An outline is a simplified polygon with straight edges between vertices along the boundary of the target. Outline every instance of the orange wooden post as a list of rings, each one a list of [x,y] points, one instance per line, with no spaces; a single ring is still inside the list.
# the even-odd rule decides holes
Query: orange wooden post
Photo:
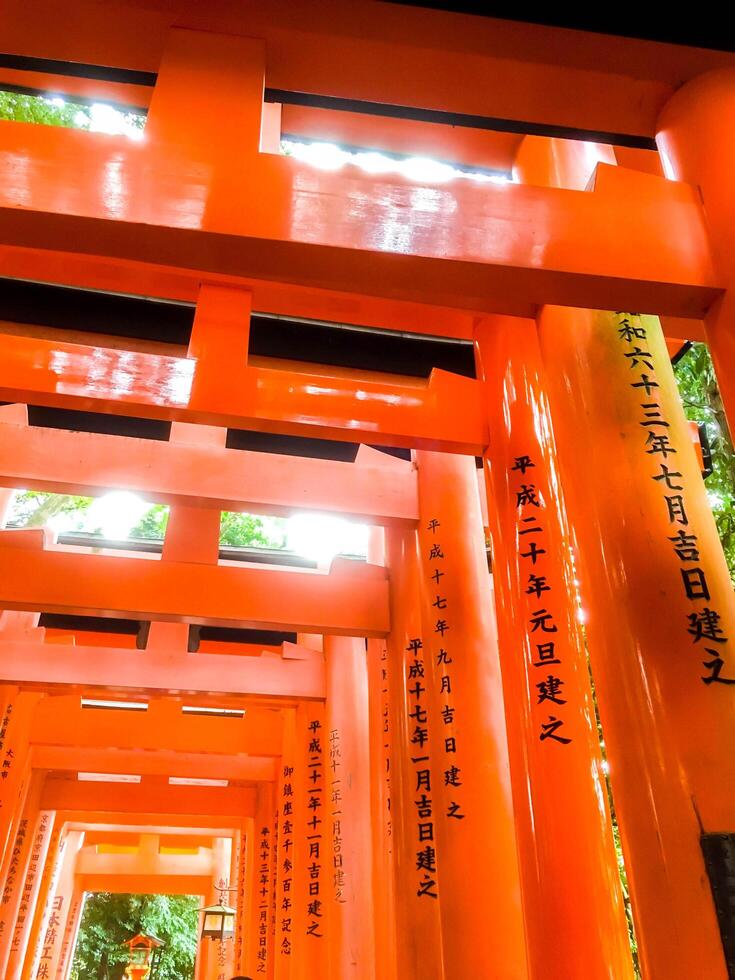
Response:
[[[296,763],[294,777],[293,819],[295,835],[294,860],[294,980],[309,980],[313,977],[326,977],[328,968],[330,871],[329,863],[330,843],[325,812],[327,804],[327,750],[324,703],[319,702],[304,702],[298,706],[296,713]],[[304,643],[304,636],[299,634],[298,643]]]
[[[0,773],[5,773],[0,781],[0,868],[4,865],[10,840],[12,823],[17,816],[19,782],[23,775],[28,748],[28,731],[32,709],[32,705],[27,696],[21,697],[18,687],[3,685],[0,689],[1,694],[0,709],[0,754],[2,763],[6,763]]]
[[[375,947],[376,969],[381,980],[396,980],[396,916],[393,869],[393,843],[391,787],[391,738],[389,714],[389,679],[387,645],[384,639],[367,639],[370,753],[371,810],[373,872],[373,891],[375,910]],[[368,542],[368,562],[385,565],[383,528],[370,528]]]
[[[294,961],[293,951],[294,923],[293,903],[294,899],[294,858],[295,830],[293,818],[294,788],[294,777],[297,766],[296,729],[295,709],[290,708],[285,711],[283,742],[278,779],[278,832],[275,869],[276,891],[274,963],[274,975],[277,980],[291,980]]]
[[[243,919],[243,911],[244,907],[241,903],[241,897],[242,885],[241,881],[242,857],[241,837],[244,845],[244,837],[239,830],[234,830],[231,839],[230,877],[230,890],[228,894],[229,899],[228,904],[235,908],[236,912],[233,927],[233,935],[231,943],[231,973],[236,974],[241,972],[241,959],[242,947],[239,926]],[[252,817],[248,818],[252,822]]]
[[[36,905],[36,910],[29,938],[22,974],[22,980],[30,980],[36,975],[41,949],[41,944],[45,934],[51,909],[51,903],[58,881],[66,840],[66,829],[60,825],[57,818],[49,846]]]
[[[556,187],[572,190],[586,191],[597,163],[617,164],[614,147],[580,140],[567,140],[551,137],[528,135],[523,138],[515,156],[513,167],[514,179],[525,184]]]
[[[468,977],[525,978],[528,972],[502,686],[474,458],[419,451],[416,456],[418,469],[420,566],[427,687],[437,739],[433,749],[433,820],[427,822],[426,851],[437,839],[440,858],[442,934],[446,980],[464,980]],[[415,723],[419,728],[428,712],[416,710]]]
[[[21,425],[27,424],[28,412],[27,406],[23,404],[13,403],[0,407],[0,438],[2,438],[2,423]],[[0,529],[5,527],[15,493],[15,489],[0,488]]]
[[[204,284],[200,289],[188,352],[189,357],[196,358],[195,391],[211,397],[218,385],[223,386],[230,373],[247,364],[249,332],[250,292]],[[198,507],[179,504],[171,507],[165,535],[162,558],[169,560],[217,564],[219,551],[221,511],[216,507]],[[171,427],[171,443],[225,447],[226,428],[174,422]],[[179,632],[185,650],[188,627],[180,625],[175,632],[166,627],[168,633]],[[161,631],[160,624],[153,624],[154,640]],[[238,380],[232,377],[232,385]]]
[[[6,977],[8,964],[12,950],[12,945],[15,935],[16,920],[20,907],[37,823],[39,816],[39,803],[45,777],[45,773],[33,772],[30,779],[28,791],[23,804],[21,817],[15,836],[7,871],[4,878],[2,897],[0,904],[0,975]]]
[[[65,977],[62,969],[71,955],[67,938],[67,929],[74,906],[75,894],[75,870],[78,853],[84,842],[84,832],[75,830],[68,833],[56,886],[51,901],[50,911],[43,936],[37,969],[35,975],[36,980],[56,980],[57,976]]]
[[[437,725],[423,746],[412,740],[416,726],[408,714],[415,711],[416,699],[407,692],[421,678],[414,661],[423,664],[422,629],[420,610],[417,538],[415,531],[390,528],[386,530],[386,561],[390,576],[391,631],[387,639],[389,680],[389,723],[391,739],[391,799],[397,954],[397,975],[404,980],[442,980],[444,973],[443,965],[439,892],[440,875],[437,863],[432,869],[421,865],[418,855],[423,854],[422,825],[426,820],[426,808],[422,804],[425,792],[416,774],[424,769],[423,756],[438,739]]]
[[[66,980],[72,963],[85,903],[85,894],[77,886],[72,892],[64,925],[63,937],[56,976],[58,980]]]
[[[700,845],[700,834],[735,828],[735,758],[728,748],[734,737],[731,685],[735,684],[735,598],[683,413],[659,321],[653,317],[546,307],[539,317],[539,333],[565,490],[575,530],[592,665],[607,748],[644,975],[677,980],[699,975],[718,980],[727,976],[721,941]]]
[[[212,853],[212,880],[210,893],[207,897],[207,902],[227,905],[231,905],[231,894],[228,889],[231,883],[230,877],[231,863],[231,838],[217,837],[213,840]],[[208,980],[218,980],[222,977],[232,975],[234,968],[234,937],[200,940],[200,947],[204,947],[202,951],[203,967],[202,977]]]
[[[252,848],[247,849],[252,858],[248,871],[250,904],[246,909],[248,932],[245,939],[245,970],[252,978],[257,976],[272,980],[274,965],[273,935],[272,922],[273,911],[272,907],[275,871],[275,803],[272,783],[263,783],[258,788],[257,807],[254,821]]]
[[[0,865],[0,881],[7,876],[11,856],[12,846],[21,816],[30,781],[29,754],[29,735],[35,711],[39,701],[39,695],[21,691],[13,695],[7,702],[0,727],[0,802],[0,846],[2,850],[2,861]]]
[[[35,918],[37,904],[40,900],[41,881],[48,851],[52,839],[55,816],[54,811],[40,810],[37,815],[30,839],[29,857],[25,872],[16,918],[15,928],[6,973],[7,980],[19,980],[30,937],[32,924]]]
[[[341,980],[377,980],[373,928],[374,913],[372,876],[367,669],[365,643],[361,638],[326,636],[324,643],[327,672],[327,687],[325,752],[328,775],[324,806],[328,860],[327,867],[330,901],[330,977]]]
[[[496,316],[482,319],[475,331],[475,345],[478,375],[483,381],[491,440],[485,459],[493,562],[492,567],[511,761],[531,975],[546,980],[610,976],[621,979],[632,975],[632,963],[585,649],[579,626],[575,577],[535,321]]]
[[[213,400],[225,404],[236,398],[245,383],[245,369],[248,363],[250,323],[252,296],[247,290],[219,286],[205,283],[200,288],[187,356],[197,359],[191,395],[193,403],[212,404]]]
[[[735,433],[735,336],[731,327],[735,313],[735,193],[732,176],[735,159],[735,136],[729,123],[735,113],[735,70],[728,68],[702,74],[678,89],[664,108],[658,120],[656,139],[666,175],[699,186],[706,214],[708,232],[719,280],[727,291],[712,304],[705,318],[706,336],[714,362],[719,386],[731,433]]]
[[[236,906],[238,910],[235,926],[236,955],[236,968],[241,974],[246,968],[245,958],[249,940],[251,911],[255,900],[250,873],[256,857],[255,842],[255,817],[244,820],[237,839],[237,858],[238,862],[237,879],[238,886]]]

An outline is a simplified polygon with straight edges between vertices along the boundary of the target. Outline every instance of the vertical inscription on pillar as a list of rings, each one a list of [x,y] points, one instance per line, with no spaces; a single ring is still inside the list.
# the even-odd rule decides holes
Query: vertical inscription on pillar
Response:
[[[547,744],[568,745],[573,739],[564,732],[567,699],[565,694],[564,665],[561,653],[561,645],[556,635],[559,631],[552,613],[547,610],[554,590],[545,569],[545,562],[549,559],[546,545],[546,530],[542,520],[547,503],[542,489],[537,487],[532,470],[537,467],[530,454],[522,454],[515,457],[509,476],[510,491],[516,495],[516,540],[523,591],[531,605],[528,623],[529,649],[532,653],[531,665],[538,674],[538,680],[534,682],[535,705],[541,714],[537,720],[539,740]],[[546,604],[543,599],[548,592]]]
[[[234,945],[234,937],[223,938],[221,935],[217,942],[217,965],[218,969],[217,980],[227,980],[226,975],[226,971],[228,955],[228,944]],[[228,878],[224,877],[220,877],[216,886],[223,898],[228,894],[230,882]]]
[[[434,811],[432,792],[432,771],[430,735],[426,702],[425,671],[423,642],[420,637],[410,638],[406,651],[406,686],[408,697],[409,740],[412,746],[411,762],[414,768],[415,780],[414,804],[416,809],[416,844],[417,896],[438,899]]]
[[[268,917],[271,892],[271,844],[269,827],[265,825],[260,828],[258,836],[258,856],[259,862],[258,885],[258,947],[256,972],[262,974],[267,973],[268,959]],[[241,893],[241,909],[245,909],[244,898],[244,884]]]
[[[10,903],[17,876],[20,858],[28,831],[28,819],[22,819],[17,832],[5,885],[1,899],[3,906]]]
[[[444,570],[446,543],[442,543],[440,521],[435,516],[429,520],[427,528],[432,537],[428,558],[428,564],[431,571],[429,577],[429,592],[434,596],[430,605],[435,609],[433,631],[438,648],[434,674],[439,686],[440,708],[443,730],[439,738],[440,751],[443,751],[443,784],[448,791],[446,817],[458,821],[465,819],[462,797],[463,776],[461,768],[456,765],[455,757],[458,750],[457,715],[452,686],[452,667],[454,663],[452,652],[452,623],[453,611],[446,596],[442,579],[447,574]]]
[[[389,716],[389,693],[387,645],[382,643],[380,662],[382,727],[384,763],[385,799],[386,812],[385,817],[385,829],[388,840],[389,854],[392,853],[391,773],[391,738]]]
[[[344,895],[346,880],[346,872],[344,861],[342,830],[342,787],[341,770],[342,766],[341,739],[339,729],[331,729],[329,736],[329,763],[331,771],[331,802],[332,836],[333,884],[333,897],[336,902],[342,904],[346,902]]]
[[[324,779],[322,729],[321,722],[316,718],[311,718],[308,725],[309,739],[307,754],[306,826],[308,891],[306,914],[306,935],[317,940],[322,939],[321,922],[323,915],[322,884],[322,819],[318,813],[323,809]]]
[[[50,816],[48,812],[42,812],[38,828],[33,840],[31,853],[16,921],[16,927],[11,948],[13,952],[17,952],[19,948],[30,906],[31,896],[38,871],[44,841],[48,828]]]
[[[280,940],[279,947],[281,955],[290,956],[292,952],[292,914],[293,852],[293,784],[294,766],[284,765],[282,770],[281,807],[282,818],[279,837],[280,885]]]
[[[274,830],[272,846],[271,901],[271,914],[270,919],[271,937],[272,943],[271,948],[275,952],[276,930],[278,915],[278,863],[280,856],[280,805],[275,808],[273,823]]]
[[[639,403],[640,448],[651,460],[651,478],[660,489],[662,506],[665,510],[671,532],[667,539],[678,560],[682,587],[687,599],[693,603],[683,627],[692,638],[700,665],[699,678],[706,686],[735,684],[735,669],[729,659],[729,639],[721,625],[721,615],[710,603],[710,592],[704,569],[700,565],[700,551],[696,529],[690,523],[682,474],[677,468],[676,460],[680,447],[671,442],[669,431],[671,426],[660,404],[658,382],[652,354],[649,349],[647,331],[638,314],[616,313],[616,326],[622,355],[632,371],[630,386],[635,392]]]
[[[9,702],[7,706],[0,725],[0,758],[2,758],[2,764],[0,767],[0,780],[5,781],[9,778],[14,754],[12,748],[5,749],[5,742],[9,725],[11,721],[13,712],[13,703]],[[4,802],[0,791],[0,810],[3,806]]]
[[[55,896],[52,904],[39,964],[36,976],[37,980],[50,980],[50,970],[54,953],[54,948],[57,943],[64,902],[64,895]]]

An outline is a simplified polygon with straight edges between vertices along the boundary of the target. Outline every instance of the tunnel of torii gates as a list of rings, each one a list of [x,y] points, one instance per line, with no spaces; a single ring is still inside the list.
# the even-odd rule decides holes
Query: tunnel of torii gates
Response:
[[[69,1],[61,28],[52,0],[5,0],[0,38],[0,85],[147,109],[144,139],[12,122],[0,122],[0,479],[5,509],[14,487],[94,496],[122,488],[171,507],[162,553],[65,543],[44,529],[0,531],[0,974],[3,978],[66,978],[85,893],[100,890],[223,895],[237,910],[233,939],[200,942],[196,977],[217,980],[239,973],[281,980],[626,979],[634,975],[604,771],[608,766],[643,977],[664,980],[735,977],[735,712],[735,599],[669,358],[686,340],[708,340],[727,412],[735,417],[735,55],[371,2]],[[220,557],[220,511],[337,514],[372,526],[367,562],[338,558],[326,569]],[[264,357],[250,349],[251,312],[275,336],[284,324],[332,324],[332,337],[393,336],[398,344],[438,338],[474,358],[474,371],[391,371],[329,361],[329,344],[309,358]],[[508,183],[415,182],[350,166],[329,173],[278,152],[282,134],[440,160],[514,176]],[[139,333],[116,318],[54,320],[55,303],[33,304],[38,287],[99,302],[134,296],[164,322],[168,309],[192,310],[187,343]],[[361,445],[354,462],[297,453],[304,439]],[[131,418],[164,428],[166,439],[118,434]],[[262,451],[232,446],[233,431],[260,435]],[[603,768],[587,655],[607,752]],[[21,283],[26,300],[7,306]]]

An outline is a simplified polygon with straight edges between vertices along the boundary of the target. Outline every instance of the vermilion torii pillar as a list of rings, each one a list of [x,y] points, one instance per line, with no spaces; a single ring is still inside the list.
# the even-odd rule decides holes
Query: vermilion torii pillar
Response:
[[[679,88],[660,114],[657,126],[657,144],[667,176],[699,186],[716,267],[726,291],[710,308],[705,319],[706,336],[712,355],[731,433],[735,432],[735,333],[732,328],[735,312],[735,192],[732,176],[735,165],[735,139],[732,126],[735,115],[735,70],[730,68],[704,73]]]
[[[248,876],[247,905],[240,913],[246,915],[247,929],[244,939],[244,952],[245,968],[249,975],[269,980],[273,979],[273,904],[275,865],[275,805],[273,783],[263,783],[258,789],[256,814],[253,822],[252,845],[246,849],[252,864],[244,869]]]
[[[55,823],[54,831],[50,841],[42,876],[41,885],[37,899],[34,919],[29,937],[26,955],[22,973],[22,980],[30,980],[35,977],[41,952],[41,943],[45,935],[51,910],[51,904],[61,869],[67,835],[66,824],[60,826],[58,818]]]
[[[331,841],[328,829],[328,790],[327,739],[324,703],[304,702],[296,709],[296,761],[293,782],[293,811],[291,816],[294,826],[293,942],[295,951],[293,969],[294,980],[307,980],[311,977],[326,976],[328,968],[329,934],[331,902]],[[322,637],[299,635],[298,642],[314,648],[322,645]]]
[[[330,977],[341,980],[377,980],[373,926],[374,912],[372,880],[373,866],[372,857],[368,704],[368,681],[365,640],[361,638],[324,636],[327,677],[325,759],[327,775],[324,805],[326,834],[327,882],[330,906],[329,919],[330,936],[329,947]]]
[[[6,976],[15,933],[16,919],[21,903],[39,815],[39,804],[45,773],[34,771],[31,776],[18,827],[16,831],[7,872],[3,882],[2,898],[0,904],[0,975]]]
[[[84,832],[75,830],[68,833],[57,884],[50,902],[50,910],[45,931],[41,939],[41,948],[34,980],[57,980],[58,976],[64,977],[63,970],[72,953],[69,931],[76,932],[81,913],[79,906],[79,895],[75,887],[75,870],[78,853],[84,842]]]
[[[492,551],[492,566],[512,770],[531,976],[544,980],[610,976],[619,980],[632,976],[631,956],[585,648],[578,621],[577,590],[535,321],[496,316],[481,319],[475,331],[477,370],[484,386],[491,441],[485,458]]]
[[[396,943],[391,786],[391,736],[389,710],[389,676],[387,646],[385,639],[367,639],[367,648],[370,751],[371,811],[373,874],[373,897],[375,909],[375,961],[382,980],[396,980]],[[372,564],[385,565],[385,546],[383,528],[374,527],[369,530],[367,553],[367,561]]]
[[[37,814],[32,831],[28,862],[26,868],[16,917],[15,928],[6,973],[7,980],[19,980],[28,946],[31,929],[40,895],[43,872],[53,833],[55,812],[41,809]]]
[[[441,879],[438,859],[429,867],[422,863],[426,843],[421,839],[427,818],[427,807],[423,800],[425,793],[418,775],[426,766],[420,761],[428,748],[430,753],[438,738],[437,725],[432,732],[428,724],[417,726],[409,715],[416,711],[416,698],[408,692],[421,677],[425,662],[422,640],[417,541],[415,530],[388,528],[385,533],[386,561],[390,576],[391,631],[387,640],[389,683],[389,723],[391,735],[391,790],[397,972],[401,980],[441,980],[444,976],[439,895]],[[416,734],[416,727],[424,728],[427,738]]]
[[[285,711],[282,750],[279,765],[277,789],[277,817],[274,879],[275,883],[275,918],[274,973],[275,980],[291,980],[294,967],[294,870],[295,830],[293,809],[294,797],[294,777],[297,765],[297,754],[295,709],[290,708]]]
[[[32,772],[29,762],[29,735],[35,710],[41,697],[37,694],[5,688],[8,696],[0,725],[0,753],[0,775],[5,774],[0,781],[0,842],[4,847],[0,873],[0,883],[6,883],[11,869],[14,847],[20,825],[24,818],[24,810],[32,782]],[[0,922],[4,922],[0,934],[0,955],[8,955],[12,924],[7,915],[7,909],[4,904],[0,913]]]
[[[492,977],[502,980],[520,980],[528,976],[520,881],[501,676],[476,470],[473,458],[421,451],[415,455],[418,469],[420,576],[424,628],[425,694],[414,698],[413,720],[419,729],[430,717],[434,744],[425,769],[432,772],[432,784],[426,786],[426,795],[432,799],[432,817],[425,821],[424,848],[438,848],[445,980],[465,980],[469,977]]]
[[[735,681],[735,597],[697,461],[690,439],[660,324],[655,317],[546,307],[539,317],[539,333],[564,484],[578,545],[582,601],[586,612],[591,657],[629,881],[643,974],[681,980],[697,975],[723,980],[727,974],[712,894],[700,847],[700,834],[735,828],[735,758],[729,748],[735,738],[732,693]]]

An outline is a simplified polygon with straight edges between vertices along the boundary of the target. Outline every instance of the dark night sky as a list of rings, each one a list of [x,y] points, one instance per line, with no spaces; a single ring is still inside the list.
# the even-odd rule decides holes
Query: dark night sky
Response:
[[[576,29],[730,51],[735,51],[735,15],[708,13],[706,9],[699,8],[695,16],[689,3],[682,5],[683,9],[676,10],[673,4],[665,8],[659,4],[659,13],[654,21],[641,14],[642,7],[629,12],[619,6],[600,3],[584,5],[588,8],[575,13],[552,9],[546,5],[543,11],[528,10],[520,6],[487,2],[433,2],[429,0],[398,0],[411,5]]]

